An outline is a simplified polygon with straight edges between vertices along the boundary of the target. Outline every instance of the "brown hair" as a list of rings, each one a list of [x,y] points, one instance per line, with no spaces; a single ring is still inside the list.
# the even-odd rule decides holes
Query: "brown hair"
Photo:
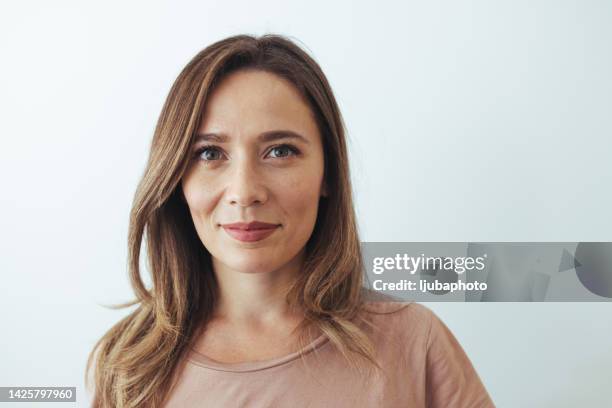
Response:
[[[273,73],[291,82],[307,100],[314,114],[323,142],[325,165],[324,173],[328,195],[320,199],[318,216],[312,235],[306,245],[306,259],[302,273],[289,292],[288,301],[304,310],[305,318],[298,330],[301,344],[305,344],[305,330],[313,324],[323,332],[351,364],[362,358],[377,366],[371,342],[355,322],[364,303],[362,284],[363,265],[353,204],[343,120],[329,83],[318,64],[308,54],[286,37],[269,34],[258,37],[237,35],[219,41],[202,50],[185,66],[172,86],[157,122],[145,171],[136,191],[130,215],[128,239],[129,276],[137,299],[112,308],[121,308],[138,304],[137,308],[116,324],[96,343],[88,358],[85,381],[94,362],[94,407],[124,407],[161,406],[170,389],[179,361],[184,355],[197,332],[208,320],[215,304],[216,286],[210,255],[197,235],[187,205],[181,195],[180,181],[188,165],[193,138],[209,95],[224,76],[238,69],[258,69]],[[147,259],[153,286],[148,290],[142,281],[139,263],[142,239],[146,239]]]

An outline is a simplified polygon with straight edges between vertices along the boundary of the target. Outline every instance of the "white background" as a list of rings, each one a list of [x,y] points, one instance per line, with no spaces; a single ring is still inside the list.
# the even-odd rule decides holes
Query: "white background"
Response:
[[[0,135],[1,206],[0,386],[77,386],[77,406],[89,406],[83,383],[85,360],[95,341],[129,310],[113,311],[100,306],[132,299],[126,271],[128,215],[133,194],[144,167],[151,136],[165,97],[181,68],[202,48],[229,35],[276,33],[292,36],[322,65],[338,99],[348,130],[356,202],[362,241],[611,241],[612,66],[612,5],[603,1],[550,1],[296,2],[260,0],[227,2],[29,1],[3,3],[0,10]],[[603,407],[612,399],[612,303],[468,304],[428,304],[457,335],[498,407]]]

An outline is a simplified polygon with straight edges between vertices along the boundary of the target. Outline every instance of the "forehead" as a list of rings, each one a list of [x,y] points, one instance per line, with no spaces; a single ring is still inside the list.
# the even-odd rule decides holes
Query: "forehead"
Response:
[[[207,99],[198,132],[223,132],[231,136],[253,136],[264,131],[276,129],[290,129],[311,137],[318,135],[318,131],[312,110],[299,92],[292,83],[272,73],[258,70],[245,70],[231,73],[222,80]]]

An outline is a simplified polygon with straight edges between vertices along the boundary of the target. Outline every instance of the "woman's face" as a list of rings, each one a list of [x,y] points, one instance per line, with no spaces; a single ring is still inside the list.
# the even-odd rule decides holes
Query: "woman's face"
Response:
[[[321,138],[312,111],[291,83],[273,74],[263,71],[245,70],[235,72],[224,78],[209,97],[198,128],[190,165],[182,180],[182,189],[199,237],[212,256],[214,269],[224,268],[247,273],[257,273],[277,270],[303,255],[304,248],[314,229],[320,196],[326,194],[323,178],[324,168],[324,156]],[[232,227],[228,224],[266,222],[270,228],[256,231],[257,225],[236,225]]]

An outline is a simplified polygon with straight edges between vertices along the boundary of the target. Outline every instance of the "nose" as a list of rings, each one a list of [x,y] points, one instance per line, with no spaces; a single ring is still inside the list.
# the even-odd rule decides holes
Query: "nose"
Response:
[[[248,207],[254,205],[261,205],[267,201],[268,193],[258,172],[255,166],[251,165],[249,161],[246,160],[241,163],[237,164],[234,169],[229,178],[226,193],[226,200],[231,205],[237,205],[241,207]]]

